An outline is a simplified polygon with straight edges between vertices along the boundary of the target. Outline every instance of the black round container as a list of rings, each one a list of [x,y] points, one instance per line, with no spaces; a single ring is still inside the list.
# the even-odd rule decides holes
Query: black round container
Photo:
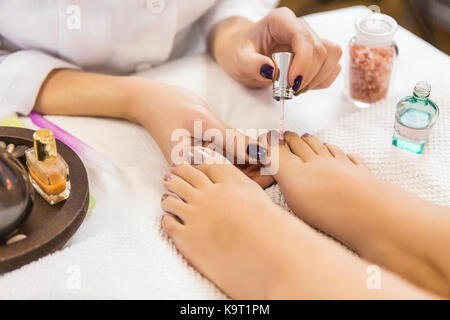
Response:
[[[0,241],[4,240],[15,231],[20,224],[24,222],[29,215],[32,209],[34,200],[34,191],[30,182],[26,171],[18,160],[17,160],[3,149],[0,149]]]

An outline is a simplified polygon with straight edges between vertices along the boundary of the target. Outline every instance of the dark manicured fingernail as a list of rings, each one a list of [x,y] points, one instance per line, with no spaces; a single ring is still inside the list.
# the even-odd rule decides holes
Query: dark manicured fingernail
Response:
[[[168,194],[163,194],[161,198],[161,202],[163,202],[168,196]]]
[[[165,174],[165,175],[163,179],[163,180],[167,182],[171,180],[173,177],[173,175],[169,174]]]
[[[294,92],[297,92],[300,88],[302,83],[303,77],[304,76],[301,75],[297,76],[297,78],[295,78],[294,83],[292,88]]]
[[[259,160],[263,160],[266,158],[267,154],[267,149],[256,144],[249,144],[247,148],[247,152],[248,156],[254,159]]]
[[[296,96],[298,96],[306,91],[307,91],[307,86],[297,92],[293,94]]]
[[[305,133],[300,137],[305,138],[311,137],[311,134],[307,133]]]
[[[261,67],[260,72],[261,76],[267,79],[273,80],[272,79],[273,75],[274,67],[268,64],[265,64]]]

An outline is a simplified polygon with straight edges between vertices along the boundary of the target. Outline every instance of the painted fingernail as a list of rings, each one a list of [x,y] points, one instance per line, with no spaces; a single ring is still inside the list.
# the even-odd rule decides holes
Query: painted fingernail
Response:
[[[307,133],[305,133],[300,137],[305,138],[311,137],[311,134]]]
[[[302,83],[303,77],[304,76],[301,75],[297,76],[297,78],[295,78],[294,83],[292,87],[293,91],[296,92],[300,89]]]
[[[307,86],[297,92],[294,93],[295,96],[298,96],[303,93],[307,91]]]
[[[273,77],[274,67],[268,64],[264,64],[260,69],[260,73],[262,77],[272,80]]]
[[[167,182],[171,180],[174,176],[171,174],[165,174],[164,178],[162,179]]]
[[[162,202],[170,195],[166,194],[163,194],[161,198],[161,202]]]
[[[249,144],[247,148],[247,152],[248,156],[254,159],[259,160],[263,160],[266,158],[267,154],[267,149],[256,144]]]

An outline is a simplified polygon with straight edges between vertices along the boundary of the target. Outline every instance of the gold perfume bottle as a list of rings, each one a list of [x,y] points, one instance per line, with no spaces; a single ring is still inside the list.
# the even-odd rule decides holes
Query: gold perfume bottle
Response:
[[[70,192],[69,169],[67,164],[63,158],[57,152],[55,138],[53,132],[48,129],[39,129],[33,134],[34,146],[26,151],[26,158],[29,171],[30,179],[36,191],[51,205],[55,204],[68,198]]]

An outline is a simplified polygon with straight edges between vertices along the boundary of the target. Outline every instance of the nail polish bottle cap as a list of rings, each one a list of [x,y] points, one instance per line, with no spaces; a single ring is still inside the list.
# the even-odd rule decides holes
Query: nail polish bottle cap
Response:
[[[293,90],[289,85],[288,74],[293,54],[289,52],[277,52],[273,53],[272,57],[275,67],[273,78],[272,90],[273,92],[273,98],[278,101],[282,98],[285,99],[293,99]]]
[[[56,141],[53,132],[48,129],[38,129],[33,135],[34,145],[36,157],[38,161],[43,161],[57,157]]]

